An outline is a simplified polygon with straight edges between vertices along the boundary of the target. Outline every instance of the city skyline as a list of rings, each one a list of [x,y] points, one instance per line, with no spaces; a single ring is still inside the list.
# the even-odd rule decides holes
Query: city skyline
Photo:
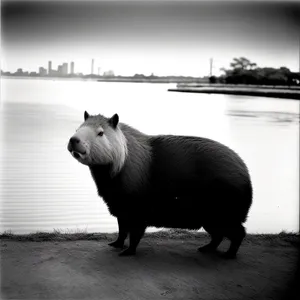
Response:
[[[172,1],[110,1],[52,1],[18,2],[4,0],[2,4],[2,46],[1,69],[12,72],[21,66],[28,71],[36,71],[36,66],[41,66],[51,56],[54,66],[62,61],[76,61],[76,72],[87,74],[91,72],[91,58],[94,58],[94,71],[100,67],[104,70],[112,69],[119,75],[143,74],[197,76],[207,76],[210,71],[210,58],[214,59],[212,74],[219,75],[222,67],[227,68],[234,57],[245,56],[260,66],[277,68],[284,66],[294,72],[299,71],[299,34],[300,30],[299,3],[259,2],[252,3],[193,1],[180,2]]]
[[[49,67],[45,68],[41,66],[35,68],[39,71],[38,72],[34,71],[28,72],[30,71],[26,70],[22,67],[18,67],[16,71],[14,72],[8,71],[1,69],[2,72],[7,75],[8,74],[12,74],[23,73],[26,75],[33,74],[33,75],[37,74],[43,76],[49,75],[53,76],[58,75],[58,76],[77,75],[95,75],[94,68],[94,59],[91,59],[91,72],[87,74],[85,74],[81,72],[75,72],[75,63],[74,61],[67,63],[69,62],[64,62],[60,64],[57,64],[57,69],[53,68],[52,60],[49,60],[47,66]],[[108,70],[103,72],[104,74],[109,72],[113,72],[112,70]],[[97,75],[100,75],[100,67],[98,67],[98,73]]]

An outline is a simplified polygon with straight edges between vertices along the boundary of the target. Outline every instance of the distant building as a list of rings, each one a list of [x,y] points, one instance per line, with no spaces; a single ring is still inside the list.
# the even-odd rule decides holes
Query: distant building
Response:
[[[62,75],[62,65],[58,65],[57,74],[58,75]]]
[[[16,76],[20,76],[24,75],[23,69],[22,68],[18,68],[16,72],[12,74]]]
[[[51,72],[51,76],[55,76],[58,75],[58,71],[57,70],[53,70],[52,68]]]
[[[11,74],[12,73],[8,71],[6,72],[2,70],[1,71],[1,75],[5,75],[3,76],[7,75],[10,76]]]
[[[105,71],[103,75],[103,76],[107,77],[111,77],[115,76],[113,71],[111,70],[107,71]]]
[[[46,76],[47,74],[47,70],[45,68],[41,67],[39,69],[39,75],[42,76]]]
[[[52,61],[48,61],[48,74],[51,75],[52,75]]]
[[[74,62],[71,62],[71,72],[70,70],[72,76],[73,74],[74,76]]]
[[[67,63],[63,63],[62,68],[62,74],[63,76],[67,76],[68,74],[68,64]]]

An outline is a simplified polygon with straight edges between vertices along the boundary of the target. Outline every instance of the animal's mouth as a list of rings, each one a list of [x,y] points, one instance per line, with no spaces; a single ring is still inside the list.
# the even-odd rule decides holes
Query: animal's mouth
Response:
[[[75,151],[71,151],[72,156],[76,159],[78,159],[83,158],[86,153],[87,152],[82,153]]]
[[[80,143],[76,142],[74,146],[74,142],[71,142],[71,140],[68,144],[68,150],[74,158],[78,160],[80,159],[84,159],[85,156],[87,152],[86,151],[86,150]]]

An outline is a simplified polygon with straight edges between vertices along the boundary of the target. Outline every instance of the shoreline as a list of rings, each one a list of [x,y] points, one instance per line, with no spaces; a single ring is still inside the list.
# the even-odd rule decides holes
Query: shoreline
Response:
[[[51,232],[38,232],[26,234],[15,234],[8,232],[4,232],[0,234],[0,240],[23,241],[31,241],[35,242],[50,241],[68,241],[91,240],[104,240],[113,239],[117,236],[118,232],[110,233],[105,233],[97,232],[93,233],[81,232],[74,232],[68,233],[55,230]],[[144,236],[145,238],[156,239],[160,239],[164,238],[177,240],[182,239],[186,240],[189,239],[199,239],[208,238],[209,234],[205,232],[200,232],[196,230],[174,229],[167,229],[169,230],[164,230],[152,232],[146,232]],[[258,240],[256,241],[269,240],[277,240],[296,241],[298,238],[300,242],[300,232],[287,232],[283,231],[279,233],[254,234],[252,233],[247,233],[245,240],[247,241],[251,241]]]
[[[179,83],[177,84],[177,88],[226,88],[249,89],[260,89],[277,90],[275,89],[284,90],[293,90],[300,91],[300,85],[265,85],[245,84],[231,84],[213,83],[215,84],[209,83],[198,83],[194,82],[196,83]]]
[[[62,81],[100,82],[111,83],[140,83],[163,84],[176,84],[177,88],[170,88],[166,91],[173,92],[198,93],[211,94],[222,94],[244,96],[262,97],[297,100],[300,100],[300,86],[269,86],[263,85],[223,84],[210,84],[201,78],[181,78],[171,77],[147,79],[122,76],[117,76],[109,78],[85,77],[38,77],[16,76],[0,76],[4,79],[14,79],[39,80]]]
[[[72,77],[64,76],[59,77],[43,76],[3,76],[2,74],[1,78],[6,79],[16,79],[39,80],[50,80],[54,81],[58,80],[65,81],[83,81],[106,82],[110,82],[117,83],[115,82],[126,83],[152,83],[173,84],[206,84],[208,81],[202,78],[178,76],[164,76],[155,78],[143,78],[127,76],[102,77],[94,76]]]
[[[255,87],[242,87],[236,86],[228,87],[224,86],[220,87],[205,87],[207,86],[195,87],[191,86],[181,87],[180,86],[175,89],[168,89],[168,91],[173,92],[199,93],[212,94],[224,94],[231,95],[267,97],[285,99],[300,100],[300,89],[296,88],[289,88],[265,87],[261,88]]]
[[[213,84],[209,83],[206,78],[199,78],[186,76],[163,76],[155,78],[143,78],[128,76],[100,77],[95,76],[73,77],[58,77],[38,76],[34,77],[28,76],[8,76],[2,75],[1,78],[4,79],[16,79],[39,80],[50,80],[54,81],[58,80],[65,81],[85,81],[106,82],[110,82],[117,83],[115,82],[126,83],[154,83],[173,84],[177,84],[177,89],[169,89],[173,91],[198,92],[202,92],[204,89],[216,91],[222,90],[227,91],[235,90],[233,91],[268,91],[273,90],[281,92],[284,91],[291,91],[300,92],[300,85],[262,85],[240,84],[221,84],[217,83]]]

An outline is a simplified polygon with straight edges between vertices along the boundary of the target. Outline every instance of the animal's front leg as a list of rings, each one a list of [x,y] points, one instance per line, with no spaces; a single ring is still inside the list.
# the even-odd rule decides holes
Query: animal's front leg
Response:
[[[128,248],[123,251],[118,255],[123,256],[128,256],[135,255],[136,251],[136,249],[140,241],[144,234],[146,229],[146,225],[137,223],[135,224],[133,224],[130,228],[130,244]]]
[[[119,232],[118,238],[114,241],[108,244],[109,245],[116,248],[122,248],[124,247],[124,243],[129,231],[129,225],[127,219],[124,217],[121,216],[117,217],[118,222]]]

